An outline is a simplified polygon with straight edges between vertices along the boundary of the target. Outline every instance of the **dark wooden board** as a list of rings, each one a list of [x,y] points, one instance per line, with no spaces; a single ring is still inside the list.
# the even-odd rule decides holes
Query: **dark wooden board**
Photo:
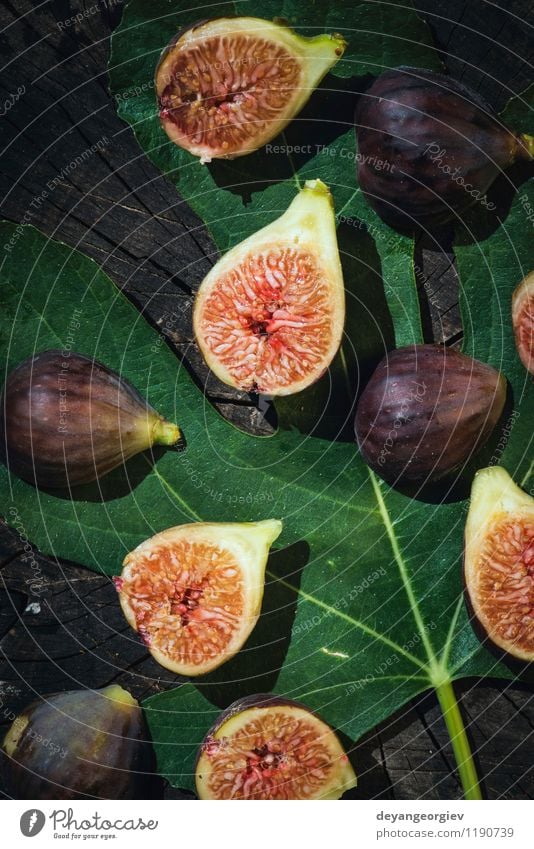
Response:
[[[159,330],[223,414],[251,432],[268,432],[270,425],[251,397],[233,392],[209,376],[191,339],[191,296],[217,255],[200,221],[178,197],[174,188],[141,153],[129,128],[119,120],[108,91],[106,71],[110,33],[120,18],[122,3],[60,0],[37,5],[25,0],[4,0],[0,14],[0,39],[4,68],[0,81],[0,102],[24,85],[25,92],[0,120],[3,153],[0,174],[1,217],[27,222],[93,257]],[[71,563],[58,563],[29,550],[26,543],[0,523],[0,568],[3,580],[0,595],[0,726],[38,694],[77,687],[101,687],[117,679],[139,698],[175,685],[178,680],[151,661],[135,634],[125,625],[110,581]],[[416,5],[429,22],[446,67],[498,108],[532,80],[533,12],[531,0],[503,0],[498,4],[481,0],[416,0]],[[407,705],[405,709],[358,743],[359,798],[460,798],[450,745],[434,695],[430,694]],[[534,698],[531,691],[516,684],[466,681],[457,686],[488,797],[532,798],[534,794]],[[420,243],[417,247],[418,274],[427,336],[454,344],[461,340],[456,278],[449,246]],[[96,145],[97,150],[72,169],[70,164]],[[82,12],[80,22],[66,27],[63,22]],[[36,593],[35,573],[43,575],[42,591]],[[54,181],[54,189],[43,199],[48,181]],[[168,797],[181,797],[179,792],[168,790]]]

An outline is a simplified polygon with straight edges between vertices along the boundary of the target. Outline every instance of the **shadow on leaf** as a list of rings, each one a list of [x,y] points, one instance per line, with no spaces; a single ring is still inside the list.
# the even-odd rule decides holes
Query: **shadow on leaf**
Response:
[[[296,611],[301,574],[309,559],[309,545],[304,541],[299,541],[282,550],[272,552],[268,559],[265,589],[261,614],[257,624],[243,648],[230,660],[208,675],[197,678],[194,682],[209,701],[223,709],[238,699],[258,693],[267,693],[273,690],[288,650]],[[284,585],[281,580],[288,581],[293,588]]]
[[[215,182],[219,187],[240,195],[245,206],[251,203],[252,193],[260,193],[273,184],[291,179],[311,160],[322,152],[326,162],[328,158],[328,148],[354,124],[355,97],[368,85],[368,78],[360,77],[341,79],[329,74],[313,94],[305,107],[280,135],[260,149],[238,160],[238,167],[233,160],[215,160],[208,166]]]
[[[297,395],[277,399],[275,404],[280,429],[296,428],[301,432],[325,439],[349,442],[354,442],[354,417],[357,398],[378,363],[388,351],[394,347],[394,330],[385,295],[382,279],[380,258],[374,241],[358,219],[349,219],[338,226],[337,234],[346,293],[346,315],[344,335],[341,348],[327,372],[317,383]]]
[[[89,502],[100,503],[112,501],[126,497],[138,487],[153,470],[160,458],[169,451],[182,451],[185,443],[176,448],[156,446],[131,458],[123,465],[116,468],[99,479],[90,483],[68,488],[47,489],[39,486],[39,489],[62,500],[81,502]]]
[[[517,193],[523,183],[534,176],[534,163],[517,163],[497,178],[486,194],[488,203],[495,208],[488,209],[478,201],[463,214],[462,219],[456,228],[456,237],[455,241],[457,245],[466,245],[485,241],[504,223]]]

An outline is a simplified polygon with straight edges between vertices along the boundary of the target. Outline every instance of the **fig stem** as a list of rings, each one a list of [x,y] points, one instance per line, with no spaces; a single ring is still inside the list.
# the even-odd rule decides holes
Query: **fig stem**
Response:
[[[525,159],[528,161],[534,158],[534,136],[527,134],[522,134],[518,137],[521,144],[520,149],[520,158]]]
[[[460,779],[466,800],[481,800],[482,796],[471,748],[451,679],[447,678],[435,687],[439,702],[451,741]]]
[[[300,180],[292,155],[290,146],[288,145],[285,131],[283,131],[282,136],[284,143],[286,147],[288,159],[293,175],[294,182],[299,193],[302,189],[302,186]]]
[[[118,705],[123,705],[127,707],[138,707],[138,702],[131,694],[131,693],[120,686],[121,685],[113,684],[102,689],[101,692],[108,698]]]
[[[534,470],[534,459],[531,463],[529,468],[520,483],[520,487],[524,489],[526,488],[526,484],[532,474],[533,474]]]
[[[152,432],[153,440],[153,444],[166,445],[174,445],[181,437],[181,433],[180,429],[177,425],[162,419],[158,419],[155,424]]]

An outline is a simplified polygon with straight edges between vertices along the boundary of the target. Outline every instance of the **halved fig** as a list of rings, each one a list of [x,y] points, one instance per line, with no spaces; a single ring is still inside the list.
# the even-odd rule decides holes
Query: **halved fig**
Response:
[[[282,216],[236,246],[217,262],[202,283],[196,298],[193,321],[196,338],[207,364],[221,381],[242,390],[278,395],[289,395],[302,390],[317,380],[329,366],[340,345],[344,321],[344,287],[337,243],[332,197],[328,189],[319,179],[307,182]]]
[[[512,297],[512,319],[517,350],[520,358],[525,367],[530,373],[534,375],[534,272],[531,272],[518,286],[515,290]]]
[[[334,731],[314,713],[298,702],[271,695],[260,694],[235,702],[220,716],[203,741],[197,760],[195,775],[197,792],[201,799],[216,800],[284,800],[339,799],[344,792],[356,786],[357,780],[349,759]]]
[[[253,523],[201,523],[181,525],[164,531],[145,541],[125,557],[121,577],[115,580],[122,609],[129,624],[139,633],[157,662],[176,673],[191,676],[207,673],[228,660],[241,648],[257,622],[263,597],[265,570],[270,546],[281,532],[282,524],[279,520],[266,520]]]
[[[465,551],[464,564],[466,585],[473,610],[491,640],[498,646],[517,658],[534,662],[534,499],[520,489],[502,467],[495,466],[481,470],[476,475],[472,486],[471,501],[465,531]]]
[[[301,110],[320,81],[342,56],[346,46],[345,40],[338,34],[323,34],[308,38],[297,35],[285,24],[252,17],[221,18],[197,23],[178,34],[163,52],[155,73],[155,85],[162,126],[171,141],[199,157],[203,164],[215,158],[234,158],[254,151],[276,136]]]

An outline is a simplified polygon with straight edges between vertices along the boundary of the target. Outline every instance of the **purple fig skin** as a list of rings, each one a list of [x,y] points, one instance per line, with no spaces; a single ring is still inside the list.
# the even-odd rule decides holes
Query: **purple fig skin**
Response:
[[[386,356],[377,367],[358,401],[355,424],[356,437],[363,459],[381,477],[391,484],[420,483],[438,480],[462,466],[488,439],[502,413],[506,396],[506,382],[502,374],[493,368],[453,349],[432,345],[415,345],[396,350]]]
[[[455,217],[477,202],[484,203],[485,194],[498,175],[518,159],[531,160],[534,152],[534,140],[531,136],[515,134],[502,125],[482,99],[468,88],[445,75],[414,68],[398,68],[383,73],[359,99],[355,119],[359,151],[358,182],[369,203],[387,224],[403,232],[411,232],[419,226],[431,229]]]
[[[15,799],[116,799],[145,798],[160,789],[160,780],[157,776],[155,756],[141,708],[129,693],[115,684],[100,690],[81,690],[49,695],[45,699],[30,704],[14,722],[4,741],[3,762],[3,775],[6,792]]]
[[[175,444],[181,436],[178,427],[165,421],[158,414],[127,381],[101,363],[80,354],[50,350],[24,360],[8,375],[0,403],[0,455],[11,472],[30,483],[46,488],[74,486],[93,481],[125,462],[132,456],[156,444]]]

